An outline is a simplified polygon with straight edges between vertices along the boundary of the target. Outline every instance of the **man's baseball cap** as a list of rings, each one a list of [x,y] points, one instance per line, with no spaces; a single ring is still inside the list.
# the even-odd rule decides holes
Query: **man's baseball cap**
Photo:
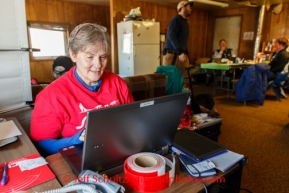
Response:
[[[177,11],[179,11],[180,7],[181,9],[182,7],[188,5],[186,4],[191,4],[191,6],[195,3],[191,1],[182,1],[178,3],[177,7]]]

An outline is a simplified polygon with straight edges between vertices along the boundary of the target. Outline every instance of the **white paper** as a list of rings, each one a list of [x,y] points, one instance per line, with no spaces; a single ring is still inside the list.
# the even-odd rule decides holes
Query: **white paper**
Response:
[[[42,157],[38,157],[40,158],[30,159],[29,159],[17,162],[17,164],[20,168],[20,169],[22,172],[26,170],[30,170],[36,168],[47,164],[46,160]]]
[[[22,135],[22,134],[19,130],[15,124],[11,119],[10,121],[2,122],[0,124],[0,140],[6,139],[9,138],[20,135]]]
[[[215,164],[216,168],[217,169],[223,172],[227,170],[233,166],[235,164],[243,158],[244,158],[244,155],[239,154],[228,150],[228,151],[217,156],[210,158],[211,161]]]

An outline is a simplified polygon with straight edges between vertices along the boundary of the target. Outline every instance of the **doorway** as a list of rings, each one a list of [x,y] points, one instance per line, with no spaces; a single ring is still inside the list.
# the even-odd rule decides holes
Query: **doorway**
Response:
[[[238,57],[238,53],[240,34],[242,18],[241,16],[233,16],[231,17],[224,17],[216,18],[215,21],[214,35],[213,42],[213,48],[212,52],[218,49],[219,49],[219,42],[221,39],[225,39],[227,43],[227,47],[233,49],[234,51],[237,55]]]

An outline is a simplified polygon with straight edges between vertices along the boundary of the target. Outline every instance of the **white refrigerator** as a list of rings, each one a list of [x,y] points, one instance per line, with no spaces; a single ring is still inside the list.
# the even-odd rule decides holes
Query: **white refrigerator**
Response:
[[[126,22],[117,23],[118,52],[119,75],[124,77],[125,76],[132,76],[137,75],[150,74],[155,72],[157,67],[160,63],[160,26],[159,22],[143,21],[128,21]]]

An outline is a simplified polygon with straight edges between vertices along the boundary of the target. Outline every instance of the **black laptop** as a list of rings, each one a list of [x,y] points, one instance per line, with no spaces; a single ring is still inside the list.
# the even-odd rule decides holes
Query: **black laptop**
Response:
[[[190,93],[180,93],[151,99],[147,100],[139,101],[127,104],[90,111],[87,114],[86,131],[85,140],[83,145],[76,145],[59,149],[60,152],[71,167],[74,173],[78,175],[83,170],[87,169],[101,173],[104,173],[110,176],[123,171],[123,163],[131,155],[141,152],[153,152],[161,154],[166,154],[173,141],[176,132],[182,115]]]
[[[227,152],[227,147],[224,146],[208,138],[201,135],[196,132],[186,129],[182,129],[177,131],[173,142],[172,150],[178,153],[180,153],[187,156],[197,162],[202,161],[223,153]]]

